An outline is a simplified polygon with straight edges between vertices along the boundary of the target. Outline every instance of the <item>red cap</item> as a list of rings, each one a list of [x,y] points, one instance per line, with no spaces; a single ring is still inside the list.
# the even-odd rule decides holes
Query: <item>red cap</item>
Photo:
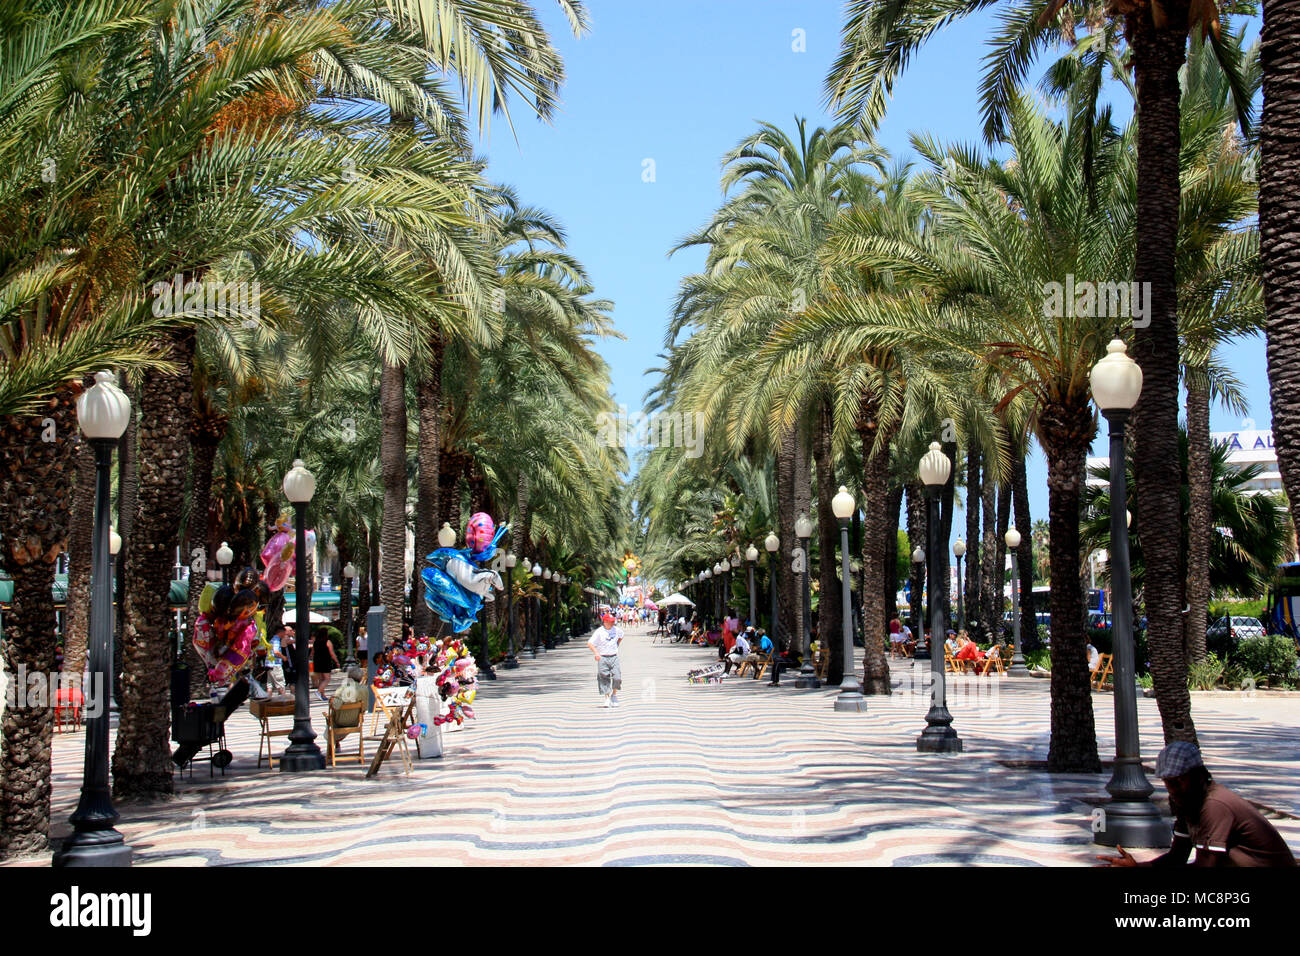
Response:
[[[607,612],[602,615],[602,622],[606,624],[613,623],[615,619],[611,613]]]

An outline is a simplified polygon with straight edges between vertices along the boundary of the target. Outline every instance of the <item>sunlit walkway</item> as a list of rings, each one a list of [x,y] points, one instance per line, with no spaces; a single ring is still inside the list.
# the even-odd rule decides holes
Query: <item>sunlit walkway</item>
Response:
[[[295,777],[255,769],[257,723],[243,710],[227,725],[235,760],[224,779],[199,766],[171,803],[124,807],[121,828],[141,864],[460,863],[630,864],[635,863],[1090,864],[1089,803],[1104,795],[1105,775],[1060,777],[1002,763],[1044,759],[1049,718],[1046,680],[953,680],[952,709],[967,752],[954,758],[915,753],[928,694],[912,686],[912,664],[895,671],[899,694],[871,701],[866,715],[836,714],[830,706],[834,690],[799,691],[788,677],[778,690],[743,677],[715,685],[687,685],[687,668],[710,662],[711,650],[653,643],[649,632],[635,628],[625,643],[622,707],[599,709],[591,659],[582,641],[570,642],[481,687],[477,720],[445,737],[445,758],[418,762],[408,779],[394,759],[371,781],[357,765]],[[1273,821],[1300,852],[1300,734],[1294,719],[1300,700],[1196,699],[1196,716],[1207,762],[1217,777],[1256,802],[1283,812]],[[75,802],[81,767],[81,734],[65,734],[56,739],[55,814],[60,834]],[[1160,742],[1155,701],[1138,701],[1148,767]],[[1112,749],[1112,700],[1095,696],[1103,759]]]

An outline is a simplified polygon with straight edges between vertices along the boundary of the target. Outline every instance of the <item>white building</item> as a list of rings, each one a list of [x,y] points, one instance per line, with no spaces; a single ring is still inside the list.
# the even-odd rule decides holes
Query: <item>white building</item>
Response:
[[[1261,467],[1260,473],[1243,487],[1245,492],[1254,494],[1282,492],[1282,484],[1271,430],[1256,430],[1252,429],[1229,432],[1213,432],[1210,437],[1213,444],[1228,447],[1228,464],[1237,468],[1253,465]],[[1089,457],[1086,464],[1090,472],[1094,468],[1108,466],[1109,458]],[[1108,483],[1089,474],[1087,481],[1089,486],[1104,487]]]

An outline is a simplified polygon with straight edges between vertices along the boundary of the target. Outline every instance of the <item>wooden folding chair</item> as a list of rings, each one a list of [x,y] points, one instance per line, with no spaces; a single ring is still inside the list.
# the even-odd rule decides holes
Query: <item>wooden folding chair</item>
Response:
[[[945,649],[945,670],[954,673],[965,673],[967,661],[958,659]]]
[[[757,668],[756,679],[761,681],[767,669],[771,666],[774,660],[775,649],[764,655],[760,655],[758,661],[753,665]]]
[[[365,763],[364,744],[364,716],[365,700],[351,703],[341,704],[338,708],[330,707],[326,710],[327,758],[330,766],[334,767],[340,759],[346,762],[352,761]],[[358,751],[341,755],[338,751],[338,743],[354,733],[358,738]]]
[[[976,673],[982,676],[987,675],[991,669],[1000,674],[1005,675],[1004,661],[1001,654],[996,647],[989,650],[984,659],[975,663]]]
[[[814,665],[816,675],[819,680],[826,680],[829,672],[830,654],[829,648],[823,647],[816,652]]]
[[[1113,654],[1100,654],[1097,668],[1091,672],[1091,685],[1093,689],[1099,689],[1110,684],[1113,676]]]

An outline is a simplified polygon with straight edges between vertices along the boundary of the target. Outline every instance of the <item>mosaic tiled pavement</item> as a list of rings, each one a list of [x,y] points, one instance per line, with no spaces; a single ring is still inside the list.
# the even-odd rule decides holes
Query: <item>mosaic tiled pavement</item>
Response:
[[[1093,862],[1089,805],[1103,795],[1107,775],[1055,776],[1006,764],[1045,759],[1048,739],[1048,686],[1044,679],[950,678],[951,709],[967,752],[958,756],[922,755],[913,749],[929,696],[919,687],[924,665],[894,666],[895,695],[870,699],[866,715],[833,712],[834,689],[797,690],[788,676],[779,690],[746,678],[715,685],[688,685],[683,675],[711,658],[708,649],[652,643],[649,633],[634,629],[625,644],[623,706],[599,709],[591,660],[582,642],[569,642],[481,686],[474,721],[445,736],[445,757],[417,762],[409,778],[394,759],[369,781],[357,765],[296,777],[256,768],[257,724],[244,708],[226,724],[235,763],[211,780],[205,766],[177,782],[178,798],[161,804],[123,806],[120,828],[135,850],[137,865],[326,864],[873,864],[1087,865]],[[1300,700],[1224,697],[1193,703],[1206,759],[1217,778],[1266,808],[1295,851],[1300,849]],[[57,834],[75,804],[82,760],[81,733],[56,739],[54,808]],[[1155,700],[1139,699],[1142,745],[1149,766],[1160,742]],[[1093,696],[1102,758],[1113,752],[1113,705],[1110,695]],[[319,728],[323,704],[312,708]]]

